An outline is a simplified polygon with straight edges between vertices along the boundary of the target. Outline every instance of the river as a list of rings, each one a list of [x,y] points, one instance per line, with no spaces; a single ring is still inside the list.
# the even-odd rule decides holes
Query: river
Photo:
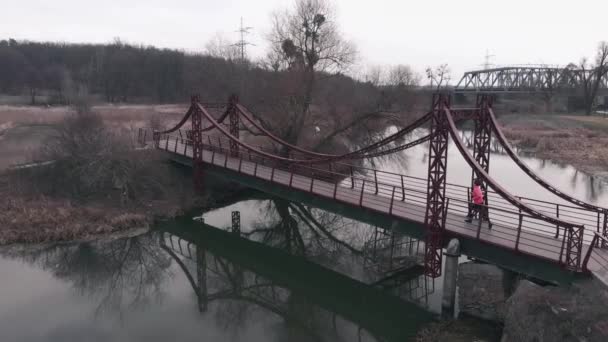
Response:
[[[416,241],[400,236],[392,259],[386,258],[388,240],[380,238],[383,233],[368,225],[340,217],[331,213],[274,198],[241,198],[216,209],[192,214],[174,221],[162,222],[152,231],[128,237],[106,238],[88,242],[44,246],[3,248],[0,252],[0,272],[3,276],[0,291],[0,341],[386,341],[410,340],[419,330],[432,322],[440,310],[441,279],[429,280],[415,271],[402,273],[396,279],[385,279],[387,272],[419,261],[421,251]],[[572,166],[564,166],[527,156],[525,162],[562,190],[586,201],[608,206],[606,186],[595,178],[576,171]],[[541,199],[557,199],[534,183],[505,155],[492,153],[490,174],[513,193]],[[402,157],[374,161],[384,169],[416,176],[426,177],[428,144],[403,152]],[[470,170],[454,146],[449,146],[448,182],[465,185],[470,182]],[[232,232],[232,212],[240,213],[240,229]],[[298,270],[298,277],[287,277],[283,270]],[[203,218],[206,225],[193,220],[194,216]],[[249,244],[243,241],[256,241],[262,244]]]

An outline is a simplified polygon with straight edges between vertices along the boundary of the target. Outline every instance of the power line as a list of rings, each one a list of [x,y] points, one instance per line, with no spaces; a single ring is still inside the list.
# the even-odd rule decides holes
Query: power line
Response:
[[[241,17],[240,25],[240,29],[235,32],[241,33],[240,34],[240,40],[236,43],[232,45],[240,48],[241,56],[241,60],[243,61],[245,60],[246,50],[246,46],[249,45],[254,46],[256,45],[245,40],[245,36],[251,33],[250,31],[254,28],[252,27],[244,27],[243,22],[243,18]]]

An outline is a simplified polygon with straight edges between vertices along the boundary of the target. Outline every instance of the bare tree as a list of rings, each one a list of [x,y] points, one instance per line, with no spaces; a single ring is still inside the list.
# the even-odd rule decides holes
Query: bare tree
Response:
[[[431,88],[433,88],[437,91],[441,90],[441,89],[446,87],[451,79],[451,72],[447,64],[442,64],[435,68],[427,67],[426,72],[427,77],[429,80]]]
[[[272,31],[269,37],[274,55],[282,57],[283,63],[289,73],[294,85],[290,101],[290,107],[286,120],[288,124],[284,133],[284,138],[291,143],[297,143],[305,123],[309,117],[312,98],[318,72],[333,74],[342,72],[352,64],[356,54],[354,46],[344,39],[338,29],[333,8],[327,0],[297,0],[293,10],[274,14]]]
[[[598,47],[595,64],[590,66],[587,57],[582,58],[579,66],[581,70],[581,78],[586,114],[589,115],[592,113],[594,103],[597,96],[597,93],[602,81],[608,74],[608,42],[602,40]]]
[[[373,85],[377,87],[385,84],[386,80],[386,71],[382,66],[378,65],[372,65],[367,67],[363,74],[361,78],[363,81],[368,82]]]
[[[205,53],[210,56],[234,61],[240,59],[240,53],[238,47],[235,45],[221,33],[217,32],[205,45]]]
[[[410,66],[401,64],[392,67],[389,71],[388,76],[388,84],[395,86],[414,87],[419,85],[420,81],[420,76],[412,70]]]

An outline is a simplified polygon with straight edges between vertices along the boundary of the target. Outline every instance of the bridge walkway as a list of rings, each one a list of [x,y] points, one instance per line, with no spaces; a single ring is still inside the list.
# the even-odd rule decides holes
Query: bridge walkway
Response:
[[[390,193],[386,191],[377,191],[374,183],[365,185],[365,181],[351,183],[349,179],[335,182],[308,176],[242,158],[227,156],[228,151],[218,152],[214,150],[203,149],[203,159],[204,163],[269,182],[343,203],[352,207],[363,208],[416,224],[423,233],[425,218],[425,198],[406,191],[403,195],[395,185]],[[540,232],[518,226],[517,221],[510,225],[508,221],[493,222],[491,229],[485,221],[481,225],[477,219],[470,223],[465,222],[466,211],[460,207],[448,205],[445,228],[449,235],[482,241],[487,244],[508,250],[515,254],[525,255],[559,264],[562,257],[564,239],[556,238],[547,232]],[[165,139],[159,141],[158,148],[192,161],[193,155],[192,147],[179,139]],[[596,257],[590,258],[588,266],[590,270],[608,278],[598,259],[608,260],[608,250],[595,248]],[[590,245],[585,242],[581,255],[585,256]]]

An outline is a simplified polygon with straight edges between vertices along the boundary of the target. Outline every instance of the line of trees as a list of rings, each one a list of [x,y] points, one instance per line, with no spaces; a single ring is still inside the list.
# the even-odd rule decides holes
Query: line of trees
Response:
[[[221,42],[215,38],[209,42],[204,53],[186,53],[182,51],[127,44],[117,38],[110,44],[73,44],[49,42],[17,41],[13,39],[0,40],[0,94],[29,96],[29,104],[69,104],[80,93],[97,95],[102,101],[113,103],[120,102],[132,102],[172,103],[186,101],[190,93],[200,93],[203,98],[212,100],[225,99],[229,93],[252,91],[262,86],[263,90],[278,81],[278,75],[294,69],[295,61],[288,61],[289,57],[272,53],[258,63],[242,61],[227,41]],[[400,65],[393,68],[381,83],[364,74],[360,82],[338,72],[344,69],[331,70],[331,74],[349,87],[388,87],[393,84],[412,88],[419,85],[420,79],[407,65]],[[259,101],[268,100],[268,96],[259,92],[250,95]],[[314,64],[314,74],[325,72],[327,77],[330,73],[319,69]],[[336,80],[326,82],[326,76],[320,82],[336,84]],[[351,63],[345,63],[346,68]]]
[[[106,102],[153,102],[162,103],[182,101],[186,98],[189,91],[210,92],[210,96],[215,95],[209,85],[211,79],[218,79],[216,74],[234,67],[230,61],[205,55],[189,55],[180,51],[125,44],[117,38],[113,43],[104,45],[49,43],[10,40],[0,41],[0,93],[18,95],[29,94],[32,104],[37,104],[37,97],[42,94],[51,95],[53,103],[69,104],[71,98],[77,91],[100,95]],[[225,84],[213,84],[219,91]]]

